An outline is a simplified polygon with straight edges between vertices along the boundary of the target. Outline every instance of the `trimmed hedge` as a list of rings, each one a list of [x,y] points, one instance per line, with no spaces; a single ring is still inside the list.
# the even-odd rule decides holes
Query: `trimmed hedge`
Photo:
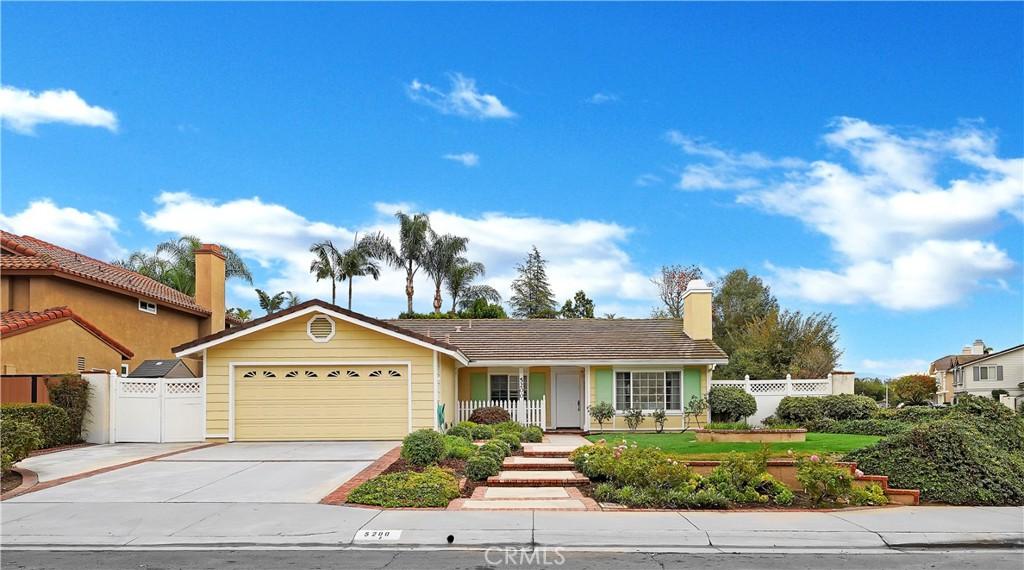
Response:
[[[42,438],[41,448],[47,448],[67,444],[73,442],[70,432],[70,421],[66,411],[51,404],[12,403],[0,405],[0,413],[3,417],[32,422],[40,430]]]
[[[816,431],[827,433],[855,434],[860,435],[870,435],[886,437],[907,431],[913,427],[911,424],[894,420],[880,419],[860,419],[856,420],[830,421],[823,428]]]
[[[493,406],[478,408],[471,413],[469,420],[475,423],[488,425],[509,422],[511,418],[509,413],[501,407]]]
[[[492,426],[480,424],[474,424],[472,428],[472,438],[475,440],[488,440],[494,437],[495,432]]]
[[[475,445],[467,439],[456,436],[448,435],[444,436],[445,458],[456,459],[467,459],[473,456],[477,450]]]
[[[448,429],[447,435],[452,436],[461,437],[471,441],[473,440],[473,433],[472,428],[476,425],[469,422],[461,422]]]
[[[877,403],[870,397],[851,394],[828,395],[820,399],[824,417],[839,420],[856,420],[869,419],[878,408]]]
[[[824,415],[821,398],[814,397],[786,396],[779,402],[775,415],[781,420],[785,422],[791,422],[801,424],[808,422],[822,419]]]
[[[538,443],[542,442],[543,438],[543,432],[541,428],[537,426],[529,426],[523,433],[523,442],[534,443]]]
[[[89,383],[80,376],[68,374],[63,376],[56,380],[46,378],[45,383],[49,394],[50,402],[54,405],[65,410],[69,419],[69,429],[67,443],[79,443],[82,439],[83,423],[89,408],[89,394],[91,387]]]
[[[708,404],[713,419],[729,422],[735,422],[755,414],[757,410],[756,399],[742,388],[737,386],[713,386],[708,393]]]
[[[353,503],[386,507],[446,507],[450,501],[458,497],[460,493],[458,481],[451,471],[437,467],[427,467],[422,472],[406,471],[382,475],[365,482],[354,490],[348,497],[347,502]]]
[[[511,432],[505,432],[503,433],[498,433],[495,438],[506,443],[510,446],[510,451],[520,450],[522,441],[519,434]]]
[[[466,473],[467,477],[473,480],[484,480],[491,476],[497,475],[501,471],[500,463],[491,456],[483,453],[480,453],[468,459],[466,466]]]
[[[6,474],[16,463],[27,457],[33,451],[41,446],[43,439],[41,431],[33,422],[4,415],[0,420],[0,459],[0,470]]]
[[[411,433],[404,438],[401,453],[401,457],[413,465],[420,466],[426,466],[439,462],[445,455],[445,439],[440,433],[430,429],[422,429]]]

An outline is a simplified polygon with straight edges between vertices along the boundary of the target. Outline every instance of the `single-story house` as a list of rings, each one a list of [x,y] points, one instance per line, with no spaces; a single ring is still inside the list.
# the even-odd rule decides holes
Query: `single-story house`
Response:
[[[420,428],[441,429],[458,421],[471,408],[491,404],[543,411],[544,428],[591,429],[588,406],[604,400],[618,410],[611,429],[626,429],[621,412],[632,407],[667,410],[667,429],[681,429],[685,420],[684,407],[691,397],[706,395],[715,365],[727,363],[727,355],[711,340],[711,289],[698,280],[685,292],[685,320],[660,319],[470,320],[427,319],[383,321],[316,299],[173,348],[177,357],[202,357],[206,389],[206,439],[211,440],[307,440],[394,439]],[[654,428],[648,418],[640,429]]]

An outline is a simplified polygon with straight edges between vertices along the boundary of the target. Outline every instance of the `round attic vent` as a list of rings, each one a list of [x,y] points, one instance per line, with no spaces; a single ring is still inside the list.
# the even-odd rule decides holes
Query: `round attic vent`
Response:
[[[309,320],[307,324],[307,335],[315,342],[326,342],[332,339],[335,334],[335,323],[331,318],[322,315],[318,315]]]

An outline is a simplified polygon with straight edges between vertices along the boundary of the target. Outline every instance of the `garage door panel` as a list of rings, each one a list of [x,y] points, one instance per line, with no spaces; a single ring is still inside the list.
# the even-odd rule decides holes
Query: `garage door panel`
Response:
[[[235,440],[310,440],[391,439],[403,437],[408,432],[408,370],[406,366],[393,364],[348,366],[292,365],[239,366],[235,376]]]

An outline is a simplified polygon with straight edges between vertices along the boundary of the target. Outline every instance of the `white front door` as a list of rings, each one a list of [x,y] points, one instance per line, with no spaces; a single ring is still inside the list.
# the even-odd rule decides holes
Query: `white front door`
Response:
[[[575,373],[561,373],[555,375],[555,427],[568,427],[577,428],[581,427],[581,401],[579,381],[579,375]]]

